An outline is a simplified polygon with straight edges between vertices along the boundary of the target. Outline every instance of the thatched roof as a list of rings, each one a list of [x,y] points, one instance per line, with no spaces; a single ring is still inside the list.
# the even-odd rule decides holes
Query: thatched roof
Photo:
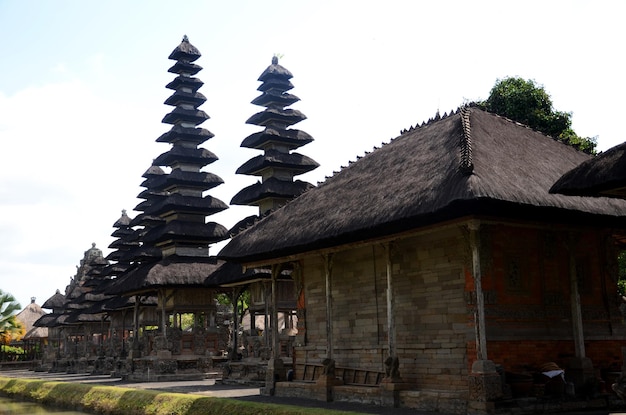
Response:
[[[48,329],[45,327],[40,327],[34,326],[34,323],[46,314],[40,306],[35,303],[33,299],[25,308],[18,313],[15,317],[23,326],[25,330],[24,339],[27,340],[29,339],[48,338]]]
[[[44,302],[42,306],[42,308],[55,310],[53,309],[59,309],[63,308],[66,300],[65,296],[57,289],[55,294]]]
[[[567,195],[590,196],[606,196],[611,197],[626,198],[626,143],[622,143],[606,151],[591,159],[587,160],[565,174],[554,184],[550,190],[551,193],[558,193]]]
[[[604,198],[591,199],[550,194],[549,189],[558,178],[590,157],[586,154],[536,131],[504,118],[478,109],[466,107],[452,114],[404,132],[389,143],[364,156],[318,186],[303,194],[237,235],[223,248],[218,257],[245,262],[264,260],[388,235],[469,215],[487,215],[491,217],[574,223],[600,221],[614,225],[626,225],[626,201]]]
[[[224,264],[224,261],[211,257],[186,257],[175,255],[170,255],[157,262],[148,263],[140,266],[114,281],[105,291],[108,294],[115,294],[132,295],[153,292],[163,287],[205,287],[207,279]]]

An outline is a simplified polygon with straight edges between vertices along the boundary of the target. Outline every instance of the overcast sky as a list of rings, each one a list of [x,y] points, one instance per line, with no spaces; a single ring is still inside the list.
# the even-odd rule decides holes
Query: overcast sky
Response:
[[[550,93],[556,110],[573,112],[573,127],[580,136],[598,136],[598,149],[605,150],[624,141],[621,101],[626,94],[624,79],[624,2],[570,1],[340,1],[167,1],[0,0],[0,139],[2,155],[0,166],[0,289],[12,293],[24,307],[35,296],[39,305],[60,289],[63,293],[84,253],[94,242],[108,255],[113,224],[125,208],[134,217],[143,173],[155,158],[170,147],[154,140],[171,127],[160,120],[172,109],[162,103],[172,92],[164,87],[175,77],[166,71],[174,62],[166,59],[185,34],[201,52],[201,92],[209,99],[201,108],[212,118],[201,125],[216,135],[202,146],[215,153],[220,159],[204,169],[220,176],[226,182],[208,193],[228,203],[240,189],[257,181],[256,177],[234,175],[236,168],[260,152],[239,147],[243,138],[262,129],[244,122],[261,108],[249,103],[259,94],[257,78],[278,54],[281,64],[294,74],[292,92],[302,100],[290,107],[302,111],[308,118],[295,127],[311,134],[316,141],[297,150],[319,162],[321,167],[299,178],[315,184],[361,154],[398,135],[401,130],[458,107],[465,102],[486,98],[497,79],[515,75],[534,80]],[[234,206],[209,218],[228,228],[257,209]],[[216,255],[221,245],[210,249]]]

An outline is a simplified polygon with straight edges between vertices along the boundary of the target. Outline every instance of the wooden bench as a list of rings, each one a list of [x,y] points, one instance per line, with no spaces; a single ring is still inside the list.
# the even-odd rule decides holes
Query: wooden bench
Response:
[[[335,367],[335,375],[342,380],[345,385],[370,386],[378,386],[384,377],[384,373],[379,371],[341,367]],[[296,373],[298,377],[293,379],[296,380],[306,382],[315,382],[323,372],[323,366],[320,364],[296,364]]]

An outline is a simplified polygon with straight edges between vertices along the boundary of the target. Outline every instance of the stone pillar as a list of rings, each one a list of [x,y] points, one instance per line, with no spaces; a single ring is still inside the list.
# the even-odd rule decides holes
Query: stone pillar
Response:
[[[342,380],[336,377],[335,370],[335,360],[327,358],[322,361],[323,367],[323,372],[317,380],[315,384],[314,391],[315,398],[321,400],[328,402],[333,401],[333,386],[344,384]]]

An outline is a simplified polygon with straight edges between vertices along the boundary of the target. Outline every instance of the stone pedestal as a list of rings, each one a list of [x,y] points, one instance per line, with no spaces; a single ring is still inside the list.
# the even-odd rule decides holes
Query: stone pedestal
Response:
[[[595,379],[593,364],[590,358],[572,358],[567,362],[566,373],[566,381],[573,383],[577,394],[582,393],[588,393],[587,388],[591,387]]]
[[[323,400],[327,402],[333,401],[333,386],[343,385],[343,381],[336,377],[334,373],[328,374],[322,374],[317,380],[315,384],[315,389],[314,393],[319,400]]]
[[[381,402],[382,406],[392,407],[396,408],[400,406],[400,399],[399,392],[405,390],[409,390],[409,384],[405,383],[401,378],[384,378],[381,382],[380,386],[381,394]]]
[[[478,360],[472,366],[472,370],[468,378],[469,396],[468,406],[467,410],[468,414],[491,414],[495,412],[495,400],[501,398],[503,394],[502,387],[502,379],[496,370],[495,364],[489,360]]]
[[[267,395],[272,396],[275,394],[275,386],[276,382],[286,380],[286,369],[281,358],[277,359],[272,358],[268,362],[267,370],[266,374],[265,385],[261,391],[263,395]]]

